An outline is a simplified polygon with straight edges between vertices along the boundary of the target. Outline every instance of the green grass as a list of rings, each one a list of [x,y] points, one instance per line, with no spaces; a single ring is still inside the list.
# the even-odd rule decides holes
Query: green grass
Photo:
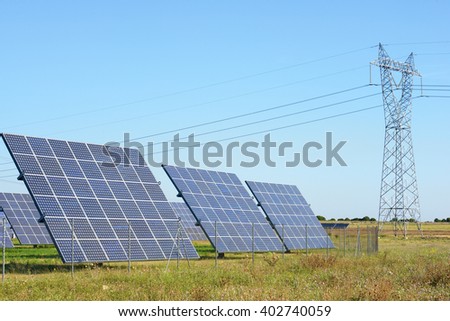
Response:
[[[289,253],[282,258],[280,253],[256,254],[254,266],[250,254],[228,255],[215,266],[214,252],[208,243],[197,243],[196,247],[202,258],[189,263],[183,260],[177,270],[175,261],[171,262],[166,272],[166,262],[133,262],[131,273],[127,273],[127,263],[113,263],[101,265],[77,264],[74,279],[71,278],[70,267],[62,264],[54,247],[42,247],[36,248],[20,246],[7,251],[7,272],[5,282],[0,288],[0,300],[450,300],[450,238],[444,233],[435,237],[400,239],[384,234],[380,239],[380,251],[376,255],[356,257],[349,251],[345,257],[333,249],[328,257],[325,251],[311,251],[307,257],[304,252]],[[449,231],[446,224],[442,229]]]

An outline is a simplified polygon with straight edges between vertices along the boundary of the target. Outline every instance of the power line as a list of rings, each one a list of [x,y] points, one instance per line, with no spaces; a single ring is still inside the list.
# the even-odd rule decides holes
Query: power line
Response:
[[[450,44],[450,42],[449,40],[445,40],[443,41],[435,41],[417,42],[403,42],[382,44],[384,46],[388,46],[405,45],[422,45],[441,44]]]
[[[372,46],[356,49],[328,56],[299,63],[251,74],[246,75],[222,81],[212,83],[205,85],[172,92],[165,94],[155,96],[125,103],[112,105],[91,110],[56,117],[49,119],[40,120],[7,127],[4,129],[9,129],[21,127],[64,119],[72,117],[80,116],[102,111],[109,110],[155,100],[192,92],[210,88],[225,84],[231,83],[256,77],[289,69],[290,69],[309,64],[331,59],[366,50],[371,49],[376,47],[376,45]]]
[[[215,140],[215,142],[219,142],[242,138],[254,135],[271,132],[280,130],[294,127],[308,124],[318,122],[329,119],[331,119],[362,112],[374,109],[383,107],[383,104],[379,104],[371,107],[363,108],[348,112],[341,113],[333,115],[315,119],[308,121],[292,124],[274,128],[258,131],[246,134],[230,137],[218,140]],[[152,154],[159,154],[175,150],[171,149],[169,150],[165,150],[157,152],[153,152]],[[416,96],[411,98],[414,99],[422,98],[424,96]],[[147,154],[142,156],[148,156],[148,152]],[[201,146],[205,144],[204,143],[199,145]]]
[[[225,97],[213,100],[195,104],[160,111],[125,119],[123,119],[82,127],[78,127],[74,129],[56,132],[57,134],[71,132],[93,128],[135,120],[157,115],[198,107],[229,100],[243,97],[268,91],[290,86],[306,82],[324,78],[359,69],[366,68],[366,66],[359,66],[356,67],[336,72],[296,81],[285,84],[275,86],[261,89],[236,95],[230,96]]]
[[[201,123],[172,130],[161,132],[156,133],[149,135],[139,137],[132,139],[137,141],[142,139],[149,138],[166,134],[174,133],[180,131],[196,128],[236,119],[251,116],[262,113],[274,110],[291,106],[308,102],[315,100],[324,98],[364,88],[371,85],[363,85],[330,93],[301,100],[289,103],[279,105],[255,111],[241,114],[225,118],[215,120]]]
[[[0,176],[0,178],[6,178],[17,177],[17,174],[13,175],[10,175]]]
[[[449,55],[450,53],[450,52],[440,52],[438,53],[418,53],[414,55],[419,56],[426,56],[441,55]]]
[[[220,142],[225,141],[242,138],[254,135],[262,134],[263,133],[267,133],[280,130],[294,127],[308,124],[322,121],[335,118],[341,117],[366,111],[382,107],[384,105],[380,104],[375,106],[359,109],[348,112],[341,113],[325,117],[315,119],[283,126],[254,132],[236,136],[226,138],[218,140],[215,140],[215,142]],[[165,150],[158,152],[154,152],[151,154],[159,154],[175,150],[171,149],[169,150]],[[144,156],[148,156],[148,153],[144,155]],[[205,143],[199,145],[201,146],[205,144]]]
[[[218,140],[217,142],[241,138],[253,135],[281,130],[284,129],[290,128],[303,125],[322,121],[326,120],[345,116],[362,112],[382,107],[383,105],[380,104],[375,106],[359,109],[348,112],[342,113],[337,114],[308,121],[293,124],[274,128],[266,130],[251,133],[237,136],[229,138]]]
[[[444,84],[415,84],[417,85],[413,85],[413,87],[450,87],[450,85]]]
[[[429,98],[450,98],[450,96],[446,96],[442,95],[443,96],[437,95],[423,95],[420,97]]]
[[[0,178],[0,181],[7,183],[18,184],[24,184],[21,182],[13,181],[5,179]]]
[[[446,92],[450,91],[450,88],[447,89],[443,88],[424,88],[423,91],[433,91]]]
[[[276,116],[260,120],[246,123],[224,128],[214,130],[197,134],[194,136],[199,137],[225,131],[240,128],[263,123],[284,118],[313,111],[315,111],[340,105],[359,100],[371,97],[380,95],[381,93],[372,94],[363,96],[351,99],[329,104],[317,107],[299,111],[287,114]],[[159,145],[163,143],[160,142],[152,145]],[[189,137],[186,136],[179,139],[185,139]]]

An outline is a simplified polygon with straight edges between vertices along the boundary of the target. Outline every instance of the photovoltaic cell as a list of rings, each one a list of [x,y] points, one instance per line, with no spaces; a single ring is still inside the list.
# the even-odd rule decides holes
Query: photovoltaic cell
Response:
[[[312,248],[322,248],[333,247],[332,243],[324,229],[297,187],[294,185],[289,185],[249,181],[245,181],[265,213],[270,220],[289,250]]]
[[[159,260],[177,256],[177,244],[180,244],[179,258],[198,258],[198,254],[187,236],[178,238],[178,220],[156,180],[138,150],[82,143],[6,134],[2,136],[21,174],[30,193],[33,197],[58,250],[64,262],[97,262],[135,260]]]
[[[17,238],[22,245],[34,245],[53,244],[53,243],[46,226],[43,222],[38,222],[41,216],[29,194],[15,193],[0,193],[0,205]]]
[[[0,213],[0,248],[4,247],[3,246],[3,243],[5,243],[5,248],[12,248],[13,244],[11,239],[12,237],[11,232],[11,228],[3,212],[1,210]]]
[[[232,252],[248,252],[281,251],[281,241],[263,215],[259,210],[244,186],[235,174],[198,169],[169,166],[162,166],[176,187],[179,193],[183,198],[210,241],[219,253]]]
[[[208,240],[204,233],[200,226],[197,225],[197,221],[188,207],[184,202],[170,202],[170,204],[175,212],[175,213],[180,219],[185,231],[189,237],[193,241],[197,241]]]

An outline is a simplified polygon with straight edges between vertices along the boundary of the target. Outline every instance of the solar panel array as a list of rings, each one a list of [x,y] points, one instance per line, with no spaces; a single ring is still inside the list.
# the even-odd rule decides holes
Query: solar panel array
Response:
[[[198,258],[198,255],[188,237],[177,239],[177,235],[179,222],[156,180],[138,150],[83,143],[7,134],[1,135],[42,215],[57,248],[64,262],[93,262],[166,259],[177,256],[177,240],[182,250],[180,257]]]
[[[185,231],[190,239],[193,241],[199,241],[208,240],[204,233],[200,226],[197,225],[197,221],[188,207],[184,202],[170,202],[171,205],[175,213],[180,219]]]
[[[38,222],[41,216],[29,194],[13,193],[0,193],[0,206],[5,214],[19,242],[24,245],[30,245],[53,244],[52,240],[46,226],[43,222]]]
[[[332,243],[327,234],[308,204],[298,189],[295,185],[291,185],[246,181],[249,188],[283,240],[289,250],[311,248],[323,248],[332,247]]]
[[[201,226],[210,241],[219,253],[232,252],[249,252],[279,251],[281,247],[281,241],[263,215],[259,210],[244,186],[235,174],[190,168],[184,168],[172,166],[162,166],[172,181]]]
[[[5,247],[8,248],[12,248],[13,244],[11,239],[11,235],[10,230],[11,232],[10,226],[3,212],[1,210],[0,213],[0,248],[4,247],[3,246],[3,242],[5,243]]]

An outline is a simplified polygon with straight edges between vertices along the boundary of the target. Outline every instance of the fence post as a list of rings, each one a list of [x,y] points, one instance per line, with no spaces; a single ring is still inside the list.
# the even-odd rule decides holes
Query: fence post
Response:
[[[4,282],[5,277],[6,251],[6,219],[4,216],[2,220],[3,226],[2,225],[3,231],[3,238],[2,243],[3,241],[2,248],[2,285]]]
[[[344,245],[343,243],[344,256],[345,258],[346,252],[346,239],[347,237],[346,238],[347,231],[346,233],[347,229],[346,227],[344,230]]]
[[[281,245],[282,259],[284,259],[285,252],[284,245],[284,235],[285,233],[284,228],[284,224],[282,224],[282,230]]]
[[[72,280],[74,277],[74,249],[75,233],[74,228],[75,230],[74,219],[73,217],[72,219],[72,232],[71,249],[71,274]]]
[[[128,254],[127,252],[128,260],[128,273],[132,272],[131,271],[131,225],[129,221],[128,222]]]
[[[375,228],[375,250],[378,254],[378,242],[379,234],[378,234],[380,231],[379,227],[377,225]]]
[[[355,251],[355,256],[358,256],[359,255],[360,247],[360,227],[358,224],[357,231],[357,237]]]
[[[326,229],[327,235],[326,241],[327,245],[327,246],[326,250],[327,258],[329,257],[329,240],[330,236],[329,233],[329,229]]]
[[[254,232],[254,223],[252,223],[252,263],[254,266],[255,254],[255,247]]]
[[[217,234],[217,221],[215,221],[214,224],[214,235],[215,251],[215,268],[217,268],[218,264],[218,251]]]
[[[305,227],[306,243],[306,257],[308,254],[308,226],[306,223]]]
[[[181,231],[180,227],[181,221],[180,223],[180,218],[178,219],[177,234],[177,245],[176,243],[177,249],[177,269],[179,269],[180,251],[179,242],[180,244],[180,231]]]

